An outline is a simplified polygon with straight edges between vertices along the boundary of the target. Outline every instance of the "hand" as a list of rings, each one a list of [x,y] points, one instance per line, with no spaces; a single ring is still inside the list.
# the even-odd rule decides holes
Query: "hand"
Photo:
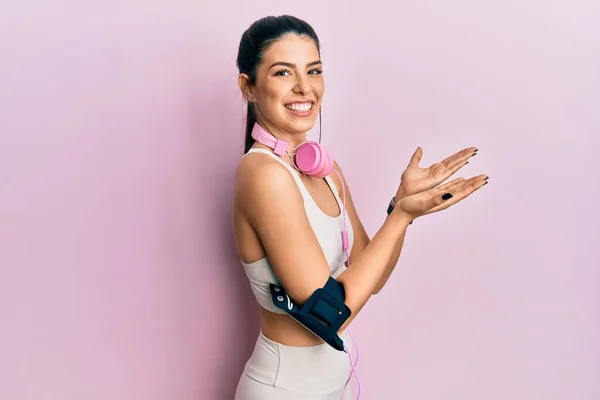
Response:
[[[476,147],[470,147],[462,150],[448,157],[442,161],[425,168],[418,167],[423,154],[423,151],[419,146],[412,156],[406,169],[402,174],[401,178],[401,182],[395,197],[397,202],[404,197],[419,193],[436,187],[447,179],[462,167],[468,163],[468,159],[478,153]]]
[[[421,216],[443,210],[457,203],[470,195],[487,183],[488,176],[482,174],[466,180],[463,178],[457,178],[439,187],[423,191],[419,193],[407,196],[397,202],[394,212],[403,213],[411,221]]]

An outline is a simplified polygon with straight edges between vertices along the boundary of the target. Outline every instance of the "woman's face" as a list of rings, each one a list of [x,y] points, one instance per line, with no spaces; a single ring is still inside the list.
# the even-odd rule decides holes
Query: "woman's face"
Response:
[[[320,107],[324,89],[324,83],[322,73],[322,66],[318,49],[314,41],[306,36],[299,36],[295,34],[288,34],[275,42],[264,51],[263,59],[257,70],[256,75],[255,85],[250,88],[252,100],[256,106],[258,117],[261,123],[276,129],[280,134],[290,134],[305,133],[313,127]]]

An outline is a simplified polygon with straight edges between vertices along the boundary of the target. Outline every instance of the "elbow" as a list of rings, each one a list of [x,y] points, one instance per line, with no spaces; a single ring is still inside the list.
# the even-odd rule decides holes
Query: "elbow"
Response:
[[[336,280],[341,283],[345,291],[344,302],[351,311],[353,316],[357,315],[371,296],[376,288],[370,287],[364,284],[364,282],[357,283],[342,274]]]
[[[374,289],[372,293],[374,295],[379,294],[381,290],[382,290],[385,285],[385,282],[384,282],[380,280],[380,281]]]

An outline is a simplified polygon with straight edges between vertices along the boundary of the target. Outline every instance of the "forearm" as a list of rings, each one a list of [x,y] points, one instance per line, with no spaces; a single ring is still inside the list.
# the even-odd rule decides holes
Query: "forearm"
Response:
[[[358,314],[362,308],[373,294],[387,271],[391,259],[396,256],[398,245],[404,235],[410,221],[404,215],[397,213],[392,213],[386,220],[370,242],[352,262],[352,267],[347,269],[341,274],[336,279],[344,285],[346,296],[346,304],[352,312],[352,316],[345,325]]]
[[[377,286],[374,292],[375,295],[380,292],[385,285],[391,275],[397,264],[402,251],[405,239],[405,232],[397,243],[393,253],[390,259],[385,272]],[[407,195],[401,188],[395,197],[396,201],[401,199]]]
[[[404,233],[401,237],[396,246],[388,264],[383,275],[373,293],[375,294],[379,293],[386,283],[391,275],[397,264],[403,248],[404,241],[406,234]]]

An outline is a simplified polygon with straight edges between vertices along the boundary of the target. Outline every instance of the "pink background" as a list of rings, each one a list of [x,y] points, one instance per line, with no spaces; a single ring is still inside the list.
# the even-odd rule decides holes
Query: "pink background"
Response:
[[[596,400],[600,398],[600,240],[598,153],[600,126],[600,3],[596,1],[370,1],[302,2],[290,5],[272,1],[49,1],[4,3],[0,8],[0,393],[2,400],[168,400],[229,399],[258,332],[256,307],[233,247],[229,216],[233,172],[243,146],[243,107],[236,83],[235,59],[240,35],[253,20],[268,14],[292,13],[309,21],[321,36],[327,90],[323,116],[323,139],[344,169],[364,224],[372,235],[382,223],[386,206],[416,145],[425,148],[424,165],[435,162],[463,147],[478,145],[481,152],[461,174],[488,173],[491,184],[453,209],[418,220],[410,229],[401,261],[384,291],[370,302],[357,319],[353,331],[362,351],[358,370],[363,383],[363,399],[475,399]]]

